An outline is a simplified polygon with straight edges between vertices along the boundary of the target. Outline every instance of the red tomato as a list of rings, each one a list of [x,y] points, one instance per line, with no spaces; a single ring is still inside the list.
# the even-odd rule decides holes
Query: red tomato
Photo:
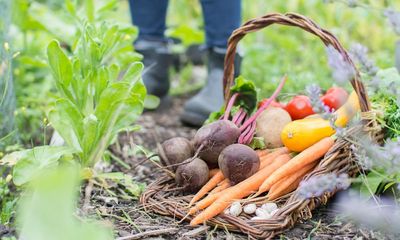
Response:
[[[329,107],[330,111],[332,111],[336,110],[342,106],[346,101],[348,97],[348,93],[343,88],[337,87],[331,87],[326,93],[325,95],[321,97],[321,101],[327,106]]]
[[[269,106],[281,108],[282,108],[286,107],[281,103],[278,102],[274,100],[274,102],[273,100]],[[268,98],[266,98],[264,99],[258,103],[258,108],[259,108],[268,101]]]
[[[306,117],[307,116],[314,114],[311,103],[309,97],[308,97],[304,95],[300,95],[293,97],[291,101],[289,102],[285,108],[290,115],[293,121],[294,120],[301,119]]]

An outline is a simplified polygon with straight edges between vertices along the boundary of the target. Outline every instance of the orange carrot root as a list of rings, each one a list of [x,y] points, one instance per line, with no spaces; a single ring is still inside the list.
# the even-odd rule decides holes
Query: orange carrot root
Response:
[[[189,206],[193,205],[193,204],[204,196],[211,190],[224,180],[224,176],[220,170],[199,190],[199,191],[192,199],[189,204]]]
[[[286,164],[280,168],[265,180],[260,187],[256,195],[259,195],[267,191],[277,182],[283,178],[292,174],[300,170],[305,166],[319,159],[326,154],[328,150],[332,147],[334,143],[334,139],[332,137],[328,137],[321,140],[310,147],[301,152],[292,159]]]
[[[250,177],[236,185],[216,194],[208,195],[213,196],[218,194],[217,198],[213,199],[213,203],[210,205],[202,212],[193,219],[189,225],[194,226],[208,220],[217,215],[230,205],[233,201],[237,199],[241,199],[249,195],[258,189],[265,179],[268,176],[286,163],[290,160],[291,156],[290,154],[283,154],[278,157],[269,165],[261,169],[256,173]]]
[[[211,169],[209,172],[209,178],[211,178],[220,171],[219,170],[218,168],[215,169]]]
[[[303,178],[304,176],[314,169],[317,164],[317,162],[313,162],[305,166],[300,170],[291,175],[284,178],[274,184],[269,191],[267,196],[269,201],[270,200],[274,200],[296,189]]]

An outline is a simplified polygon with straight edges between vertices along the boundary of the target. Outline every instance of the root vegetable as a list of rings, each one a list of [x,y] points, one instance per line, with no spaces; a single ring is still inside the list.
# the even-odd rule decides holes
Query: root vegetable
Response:
[[[209,174],[209,170],[207,165],[202,159],[196,158],[185,164],[181,165],[177,168],[175,178],[176,182],[179,186],[183,187],[183,191],[188,192],[195,192],[199,190],[203,185],[207,183]]]
[[[194,226],[208,220],[222,212],[231,203],[235,200],[240,199],[249,195],[258,189],[265,179],[279,168],[289,161],[292,157],[288,154],[283,154],[276,158],[274,162],[268,166],[263,168],[255,174],[240,183],[225,190],[221,192],[215,194],[209,195],[210,199],[206,198],[209,202],[205,202],[200,206],[196,205],[193,209],[190,209],[190,213],[194,213],[203,207],[208,204],[208,207],[194,218],[192,220],[190,223],[191,226]],[[213,204],[209,205],[210,201]]]
[[[222,150],[226,147],[236,142],[240,134],[240,130],[235,124],[230,121],[226,120],[219,120],[212,123],[206,125],[200,128],[195,135],[193,140],[194,142],[194,147],[199,150],[199,157],[208,163],[212,165],[218,163],[218,157]]]
[[[170,139],[163,142],[161,146],[162,146],[162,148],[163,154],[159,154],[161,155],[161,157],[163,165],[168,166],[171,170],[176,171],[177,167],[178,167],[177,164],[181,163],[185,160],[193,156],[193,147],[191,143],[188,139],[181,137],[175,137]]]
[[[281,134],[282,130],[287,124],[291,122],[291,118],[288,112],[281,108],[270,107],[263,111],[256,121],[256,135],[263,138],[267,148],[273,148],[282,147],[283,145],[281,138]]]
[[[267,191],[277,182],[286,177],[299,171],[306,166],[311,163],[316,161],[326,154],[330,148],[334,145],[335,140],[331,137],[326,137],[298,154],[286,164],[280,168],[272,174],[263,182],[258,191],[256,195],[259,195]]]
[[[251,148],[245,145],[241,144],[232,144],[224,149],[219,156],[219,167],[226,178],[230,180],[232,184],[236,184],[246,179],[258,171],[260,166],[260,160],[256,152]]]

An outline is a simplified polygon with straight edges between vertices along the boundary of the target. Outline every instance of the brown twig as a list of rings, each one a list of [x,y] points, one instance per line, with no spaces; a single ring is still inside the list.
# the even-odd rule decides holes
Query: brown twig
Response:
[[[167,228],[163,229],[160,229],[143,232],[128,236],[122,237],[117,238],[116,240],[127,240],[138,239],[142,239],[145,237],[157,235],[166,234],[168,233],[169,234],[177,232],[180,229],[176,228]]]

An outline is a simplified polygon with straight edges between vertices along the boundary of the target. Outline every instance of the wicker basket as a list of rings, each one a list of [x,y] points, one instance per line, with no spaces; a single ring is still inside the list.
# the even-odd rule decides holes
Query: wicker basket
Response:
[[[380,127],[374,119],[374,115],[370,110],[370,104],[359,74],[348,54],[336,38],[329,32],[321,28],[311,20],[298,14],[292,13],[283,14],[273,13],[249,21],[234,31],[229,40],[224,69],[224,94],[226,103],[230,96],[230,88],[234,80],[234,59],[238,42],[248,33],[257,31],[273,24],[278,24],[298,27],[319,37],[325,45],[332,45],[356,71],[355,78],[350,81],[359,98],[363,120],[361,124],[348,130],[346,137],[338,139],[333,146],[312,172],[307,175],[304,179],[328,173],[346,173],[353,177],[358,172],[358,168],[353,159],[353,155],[351,145],[355,142],[351,139],[358,133],[363,132],[367,134],[374,140],[378,140],[382,138]],[[207,224],[234,231],[239,231],[256,238],[270,238],[293,226],[298,221],[310,218],[312,210],[321,204],[326,204],[329,198],[335,194],[336,191],[326,193],[322,196],[310,199],[305,199],[298,196],[297,191],[290,193],[276,201],[280,210],[269,220],[250,220],[251,216],[242,214],[238,217],[221,214],[207,222]],[[145,209],[154,211],[159,214],[171,216],[181,219],[186,216],[188,203],[193,196],[189,195],[184,196],[178,191],[173,179],[169,176],[165,175],[150,185],[142,195],[140,200]],[[268,201],[259,197],[255,202],[258,205]],[[185,219],[191,221],[190,216]]]

